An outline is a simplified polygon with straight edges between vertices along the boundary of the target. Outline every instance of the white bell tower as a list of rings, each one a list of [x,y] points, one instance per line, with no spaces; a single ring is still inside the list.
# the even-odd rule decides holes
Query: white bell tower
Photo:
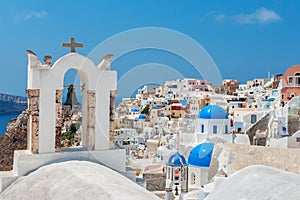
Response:
[[[172,192],[174,187],[175,193],[175,195],[179,195],[178,191],[179,184],[181,187],[181,192],[180,196],[184,196],[188,191],[188,165],[183,155],[182,155],[177,152],[170,156],[168,162],[166,166],[166,191],[165,200],[169,200],[173,199],[173,194]]]

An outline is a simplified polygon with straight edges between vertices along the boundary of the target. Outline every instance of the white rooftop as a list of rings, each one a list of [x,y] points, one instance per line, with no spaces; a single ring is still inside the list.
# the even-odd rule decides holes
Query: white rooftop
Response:
[[[112,170],[104,166],[95,163],[84,161],[67,161],[69,162],[57,163],[42,167],[27,176],[19,178],[0,195],[0,200],[17,199],[29,200],[34,199],[69,200],[84,199],[107,199],[140,200],[141,198],[145,200],[154,200],[159,198],[145,189],[136,184],[127,178]]]
[[[269,200],[284,200],[299,199],[300,195],[300,176],[296,174],[270,167],[254,165],[255,166],[250,166],[240,170],[235,173],[216,186],[212,192],[208,196],[205,200],[225,199],[236,200],[268,199]]]

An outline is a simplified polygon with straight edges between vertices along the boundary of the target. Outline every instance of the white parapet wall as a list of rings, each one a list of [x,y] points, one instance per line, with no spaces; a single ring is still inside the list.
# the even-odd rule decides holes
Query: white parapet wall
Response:
[[[70,150],[72,149],[60,152],[40,154],[33,154],[26,150],[20,150],[14,152],[14,161],[13,170],[8,172],[0,172],[0,193],[4,191],[7,187],[19,177],[24,176],[34,171],[43,166],[48,165],[53,163],[57,163],[72,160],[82,160],[89,161],[101,164],[113,169],[123,174],[126,174],[126,155],[125,150],[120,149],[106,150],[96,150],[92,151],[78,150]]]
[[[274,139],[276,138],[270,138],[270,142],[269,146],[271,147],[284,148],[288,148],[288,137],[284,137],[286,138]]]
[[[7,188],[11,183],[15,181],[18,177],[16,173],[12,171],[1,171],[0,174],[0,193],[6,189],[4,188]]]

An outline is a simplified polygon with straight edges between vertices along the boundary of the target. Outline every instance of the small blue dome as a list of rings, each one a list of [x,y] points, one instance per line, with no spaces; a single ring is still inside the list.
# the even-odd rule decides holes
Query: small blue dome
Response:
[[[137,108],[133,108],[132,107],[131,112],[136,113],[140,110]]]
[[[201,109],[198,115],[198,118],[207,119],[228,119],[228,115],[225,110],[221,107],[217,105],[209,105]]]
[[[193,148],[189,155],[188,160],[189,165],[200,167],[209,167],[211,162],[214,145],[213,143],[203,143],[198,145],[194,148]]]
[[[178,166],[187,165],[186,161],[183,155],[182,155],[177,152],[173,154],[169,157],[167,165],[174,166]]]
[[[148,117],[144,114],[140,114],[139,117],[140,120],[144,120]]]

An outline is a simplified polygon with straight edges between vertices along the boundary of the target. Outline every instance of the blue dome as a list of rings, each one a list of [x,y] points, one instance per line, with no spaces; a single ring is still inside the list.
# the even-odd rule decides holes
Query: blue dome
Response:
[[[132,107],[131,112],[136,113],[140,110],[137,108],[133,108]]]
[[[203,143],[198,145],[194,148],[193,148],[189,155],[188,160],[189,165],[200,167],[209,167],[211,162],[214,145],[213,143]]]
[[[209,105],[201,109],[198,115],[198,118],[207,119],[228,119],[228,115],[225,110],[221,107],[217,105]]]
[[[144,120],[148,117],[144,114],[140,114],[139,117],[140,120]]]
[[[183,155],[182,155],[177,152],[173,154],[169,157],[167,165],[174,166],[178,166],[187,165],[186,161]]]
[[[158,109],[157,105],[152,105],[152,109]]]

